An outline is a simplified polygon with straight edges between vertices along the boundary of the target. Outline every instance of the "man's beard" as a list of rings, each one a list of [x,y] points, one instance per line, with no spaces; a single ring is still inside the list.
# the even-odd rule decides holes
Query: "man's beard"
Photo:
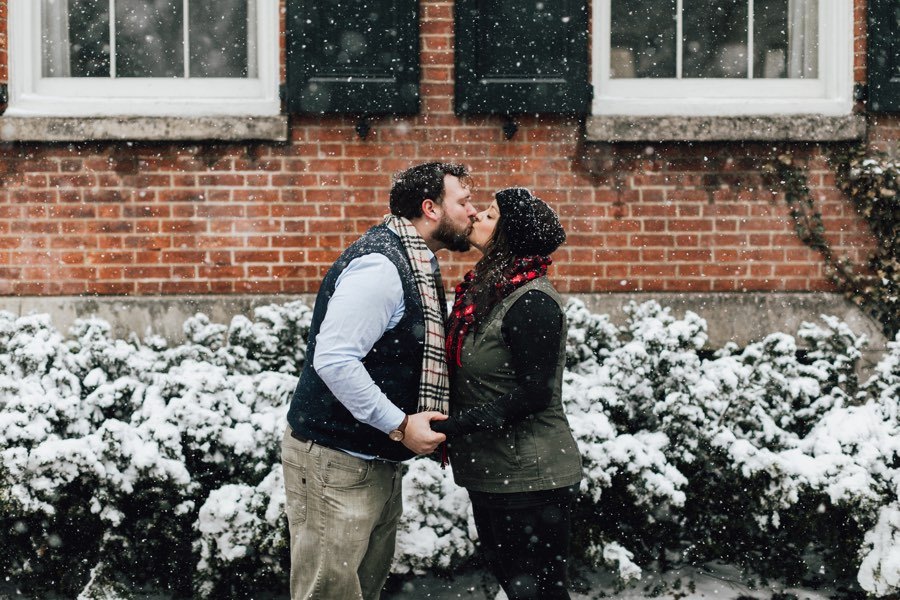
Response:
[[[468,238],[472,230],[472,224],[461,230],[457,229],[453,222],[449,220],[446,216],[442,216],[436,229],[433,234],[434,239],[444,244],[450,251],[464,252],[470,250],[471,244]]]

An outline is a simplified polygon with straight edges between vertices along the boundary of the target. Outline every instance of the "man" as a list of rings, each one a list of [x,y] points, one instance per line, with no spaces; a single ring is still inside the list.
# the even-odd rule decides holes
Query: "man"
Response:
[[[400,461],[433,452],[446,438],[429,427],[432,420],[445,418],[448,389],[443,326],[446,304],[435,254],[436,250],[468,251],[468,236],[476,212],[471,203],[467,169],[460,164],[428,163],[413,167],[395,177],[390,194],[390,215],[344,251],[325,276],[317,296],[309,334],[306,362],[288,412],[288,426],[281,446],[291,540],[291,599],[379,599],[394,553],[397,526],[402,509]]]

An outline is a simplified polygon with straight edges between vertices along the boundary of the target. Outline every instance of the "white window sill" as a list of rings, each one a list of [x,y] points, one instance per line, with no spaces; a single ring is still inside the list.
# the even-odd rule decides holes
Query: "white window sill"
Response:
[[[110,116],[97,117],[0,116],[0,142],[23,141],[65,142],[99,140],[144,141],[200,141],[205,140],[228,141],[256,140],[273,141],[288,141],[288,117],[284,115],[268,116],[163,117]]]
[[[586,124],[586,140],[598,142],[731,141],[798,141],[821,142],[855,141],[864,139],[866,134],[865,116],[856,114],[835,116],[811,114],[797,115],[700,116],[667,116],[597,115],[589,117]]]

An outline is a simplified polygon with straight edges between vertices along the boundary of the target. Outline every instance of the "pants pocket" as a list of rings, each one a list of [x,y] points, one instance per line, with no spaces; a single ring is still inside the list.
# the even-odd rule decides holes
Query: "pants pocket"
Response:
[[[309,453],[304,451],[300,443],[286,435],[282,443],[282,461],[284,481],[286,496],[286,512],[289,523],[292,527],[303,524],[307,520],[308,490],[307,476],[308,477],[307,463],[310,457]]]
[[[304,523],[307,517],[307,504],[308,496],[307,473],[305,467],[299,466],[284,459],[283,463],[286,498],[286,510],[289,523],[292,526],[298,525]]]
[[[370,462],[346,454],[338,451],[327,450],[322,453],[320,459],[323,465],[322,472],[323,481],[326,486],[336,488],[350,488],[364,484],[368,477],[371,466]]]

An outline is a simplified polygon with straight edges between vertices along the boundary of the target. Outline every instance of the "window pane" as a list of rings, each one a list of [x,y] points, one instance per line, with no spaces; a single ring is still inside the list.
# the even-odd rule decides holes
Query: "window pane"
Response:
[[[42,42],[42,73],[44,77],[110,77],[109,14],[109,0],[42,0],[42,25],[43,29]]]
[[[115,0],[116,40],[116,76],[121,77],[184,77],[183,57],[183,17],[181,0]]]
[[[742,78],[748,75],[747,43],[748,37],[748,0],[683,0],[683,78]]]
[[[641,78],[660,77],[671,78],[676,76],[676,0],[611,0],[611,39],[610,78]]]
[[[255,25],[252,12],[248,11],[248,0],[191,0],[189,4],[189,29],[190,77],[248,77],[248,65],[256,65],[255,44],[248,41],[248,33],[255,32]]]
[[[816,78],[818,73],[818,0],[756,0],[754,6],[754,76],[761,78]]]

